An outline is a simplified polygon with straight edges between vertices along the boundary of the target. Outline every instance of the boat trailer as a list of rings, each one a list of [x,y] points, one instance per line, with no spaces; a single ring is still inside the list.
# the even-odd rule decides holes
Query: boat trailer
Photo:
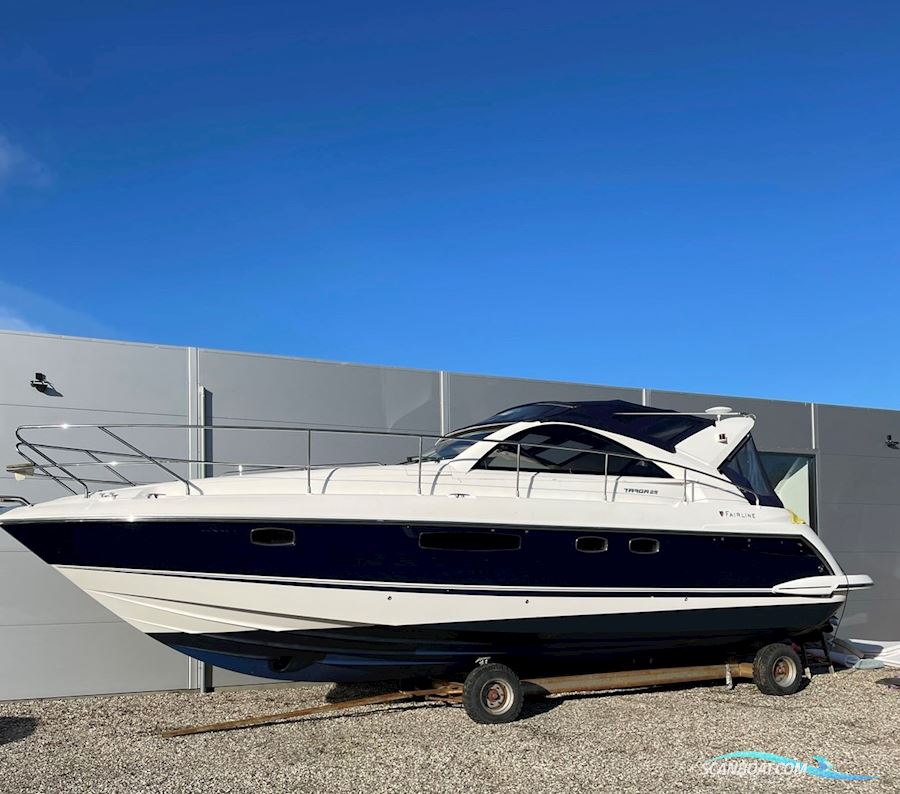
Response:
[[[760,649],[752,662],[732,661],[717,664],[634,670],[520,679],[509,667],[482,658],[463,683],[436,680],[427,688],[405,689],[295,710],[162,731],[160,735],[165,738],[246,728],[351,709],[392,703],[421,701],[463,705],[469,717],[480,724],[494,724],[511,722],[518,718],[524,699],[550,696],[722,680],[730,690],[736,679],[752,679],[762,693],[770,695],[791,695],[801,688],[804,676],[812,677],[804,645],[774,643]],[[835,672],[823,637],[822,645],[830,672]]]

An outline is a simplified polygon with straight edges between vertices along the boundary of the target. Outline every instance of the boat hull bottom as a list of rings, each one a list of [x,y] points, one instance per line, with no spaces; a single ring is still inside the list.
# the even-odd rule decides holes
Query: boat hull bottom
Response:
[[[165,632],[149,635],[181,652],[215,666],[245,674],[278,680],[349,683],[466,675],[482,657],[508,664],[525,676],[707,661],[712,657],[747,654],[768,643],[810,634],[826,625],[840,604],[825,599],[802,604],[569,617],[392,627],[378,626],[296,631],[237,631],[196,634]]]

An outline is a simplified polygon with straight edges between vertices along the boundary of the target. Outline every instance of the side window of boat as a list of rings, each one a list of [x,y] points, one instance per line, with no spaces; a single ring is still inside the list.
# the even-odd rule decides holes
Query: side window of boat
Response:
[[[577,551],[587,553],[601,553],[608,551],[608,542],[605,537],[593,536],[583,536],[576,539],[575,544]]]
[[[660,467],[651,461],[643,460],[632,450],[609,439],[583,429],[564,425],[545,425],[524,431],[497,445],[474,468],[497,470],[516,470],[518,456],[521,471],[551,471],[575,474],[587,474],[636,477],[671,478]],[[520,442],[522,452],[517,456],[517,444],[509,442]]]
[[[263,546],[295,546],[295,533],[292,529],[273,527],[261,527],[252,529],[250,533],[251,544]]]
[[[419,536],[419,548],[430,550],[457,551],[506,551],[519,550],[521,546],[521,536],[513,534],[476,530],[466,531],[422,531]]]
[[[638,537],[629,540],[629,551],[636,554],[654,554],[659,552],[660,548],[660,541],[654,538]]]

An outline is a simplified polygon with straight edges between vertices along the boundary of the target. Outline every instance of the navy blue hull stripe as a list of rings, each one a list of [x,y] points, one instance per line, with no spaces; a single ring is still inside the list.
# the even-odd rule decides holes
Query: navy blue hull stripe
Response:
[[[294,532],[294,545],[268,546],[252,543],[253,529],[274,526],[272,520],[208,521],[186,521],[10,523],[3,528],[48,563],[78,567],[191,572],[247,578],[268,577],[343,582],[425,583],[450,588],[503,586],[522,593],[544,588],[566,592],[570,588],[685,592],[696,589],[711,591],[765,590],[784,582],[832,573],[813,548],[802,536],[772,536],[615,529],[510,528],[493,525],[420,524],[377,522],[338,523],[298,521],[277,522],[277,528]],[[514,549],[486,550],[435,548],[422,540],[425,533],[465,536],[499,533],[514,536]],[[579,550],[578,539],[589,535],[607,540],[606,551],[587,553]],[[634,553],[632,543],[636,538],[658,541],[658,553]]]

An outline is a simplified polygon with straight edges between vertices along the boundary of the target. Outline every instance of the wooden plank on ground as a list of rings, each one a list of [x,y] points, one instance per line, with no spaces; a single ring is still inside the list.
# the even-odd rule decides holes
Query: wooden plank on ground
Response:
[[[461,692],[461,687],[451,685],[422,690],[400,691],[353,699],[291,711],[245,718],[209,724],[172,729],[161,732],[161,736],[165,738],[220,731],[224,731],[268,724],[297,718],[316,715],[369,705],[377,705],[419,698],[443,697],[457,695]]]

